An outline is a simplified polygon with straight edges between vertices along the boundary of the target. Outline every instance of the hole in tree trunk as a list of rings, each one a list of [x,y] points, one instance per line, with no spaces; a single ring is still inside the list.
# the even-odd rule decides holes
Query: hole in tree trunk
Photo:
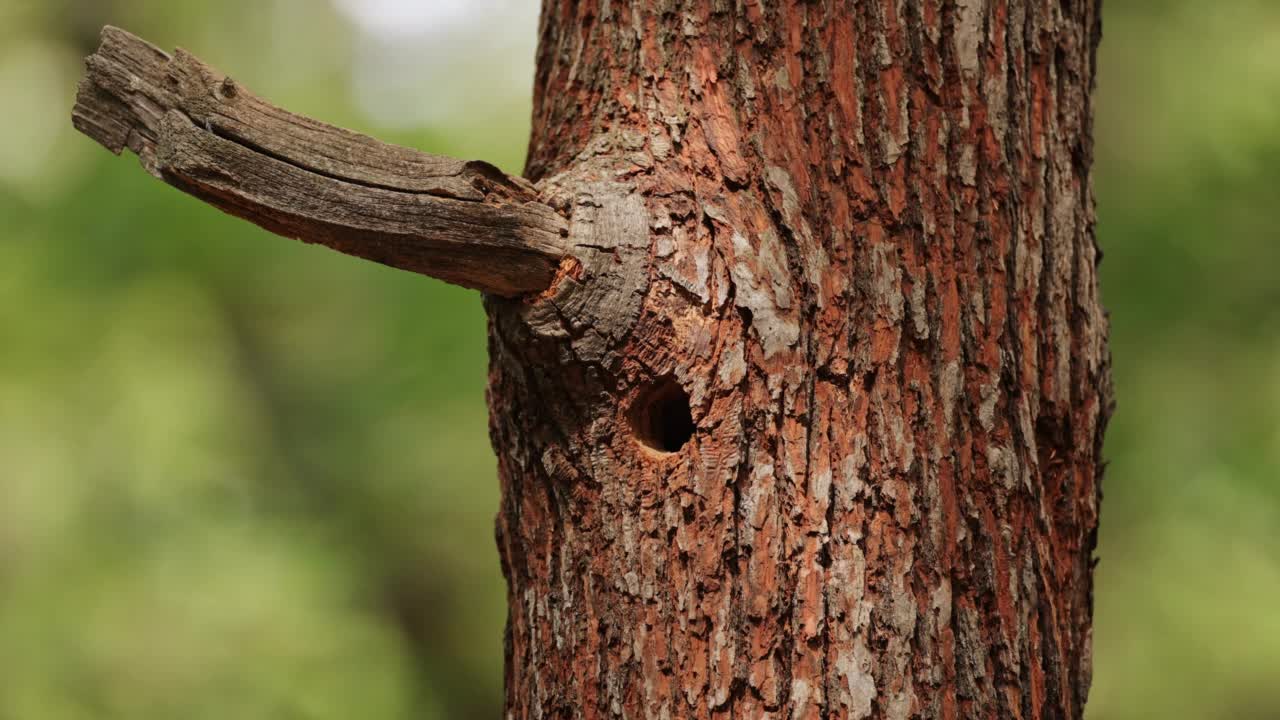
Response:
[[[633,403],[630,413],[630,420],[636,439],[645,446],[662,453],[675,453],[693,436],[694,428],[688,395],[673,378],[664,378],[642,392]]]

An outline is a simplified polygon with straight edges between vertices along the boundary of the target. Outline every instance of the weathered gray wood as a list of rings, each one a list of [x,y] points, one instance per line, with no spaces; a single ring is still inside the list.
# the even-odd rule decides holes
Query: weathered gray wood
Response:
[[[88,58],[72,115],[76,128],[117,154],[129,147],[152,175],[223,210],[279,234],[510,298],[550,287],[566,249],[567,221],[538,199],[533,186],[486,163],[436,156],[389,144],[284,111],[247,92],[241,85],[180,49],[171,56],[125,30],[106,27],[97,52]]]

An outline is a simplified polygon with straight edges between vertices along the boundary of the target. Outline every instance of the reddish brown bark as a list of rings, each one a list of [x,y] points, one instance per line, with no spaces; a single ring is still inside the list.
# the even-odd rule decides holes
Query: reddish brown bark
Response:
[[[76,126],[117,153],[129,146],[152,173],[212,204],[278,232],[489,292],[492,432],[504,492],[496,531],[509,591],[506,703],[509,717],[1080,718],[1090,679],[1090,604],[1102,433],[1111,403],[1104,316],[1098,302],[1091,184],[1090,97],[1099,27],[1093,0],[902,0],[769,3],[722,0],[545,0],[527,183],[491,168],[393,147],[271,107],[184,52],[173,56],[109,27],[76,96]]]
[[[916,0],[785,2],[734,0],[545,0],[528,175],[570,221],[571,252],[554,287],[533,300],[490,299],[492,433],[504,489],[497,536],[509,589],[507,700],[508,717],[1079,718],[1089,685],[1091,565],[1098,511],[1101,437],[1110,404],[1105,317],[1097,300],[1089,102],[1100,24],[1093,0]],[[687,395],[693,435],[682,445],[680,409]]]

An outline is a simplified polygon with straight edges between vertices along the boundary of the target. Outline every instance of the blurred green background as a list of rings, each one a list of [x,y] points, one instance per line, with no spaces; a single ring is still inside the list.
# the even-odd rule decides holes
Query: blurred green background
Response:
[[[0,0],[0,95],[6,103],[0,147],[0,720],[212,718],[496,718],[500,713],[504,597],[492,531],[498,489],[486,431],[484,318],[477,294],[274,237],[182,196],[73,132],[68,118],[73,88],[102,23],[119,24],[168,48],[181,44],[285,107],[428,151],[487,160],[518,173],[527,136],[536,18],[535,0],[224,0],[218,3],[174,3],[167,0]],[[1110,429],[1096,596],[1095,669],[1089,718],[1280,718],[1280,69],[1280,1],[1107,0],[1097,106],[1097,179],[1104,300],[1111,312],[1119,409]]]

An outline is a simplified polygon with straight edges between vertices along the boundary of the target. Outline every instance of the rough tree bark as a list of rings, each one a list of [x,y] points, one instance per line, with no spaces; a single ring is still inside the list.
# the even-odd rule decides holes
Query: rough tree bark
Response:
[[[413,187],[412,151],[389,149],[363,173],[315,158],[354,158],[333,150],[312,152],[313,134],[227,109],[246,96],[207,67],[192,76],[164,55],[147,60],[168,70],[110,72],[110,29],[81,90],[76,123],[110,148],[132,147],[164,179],[265,227],[485,290],[489,315],[491,432],[503,490],[496,532],[508,589],[507,717],[1079,718],[1089,686],[1092,576],[1103,429],[1111,404],[1105,317],[1098,301],[1090,163],[1091,90],[1100,19],[1094,0],[911,0],[760,3],[743,0],[545,0],[526,183],[471,163],[438,174],[478,173],[472,191]],[[351,183],[377,195],[329,206]],[[514,262],[525,261],[528,271],[476,270]],[[422,207],[420,218],[376,209]],[[457,203],[478,217],[445,213]]]

